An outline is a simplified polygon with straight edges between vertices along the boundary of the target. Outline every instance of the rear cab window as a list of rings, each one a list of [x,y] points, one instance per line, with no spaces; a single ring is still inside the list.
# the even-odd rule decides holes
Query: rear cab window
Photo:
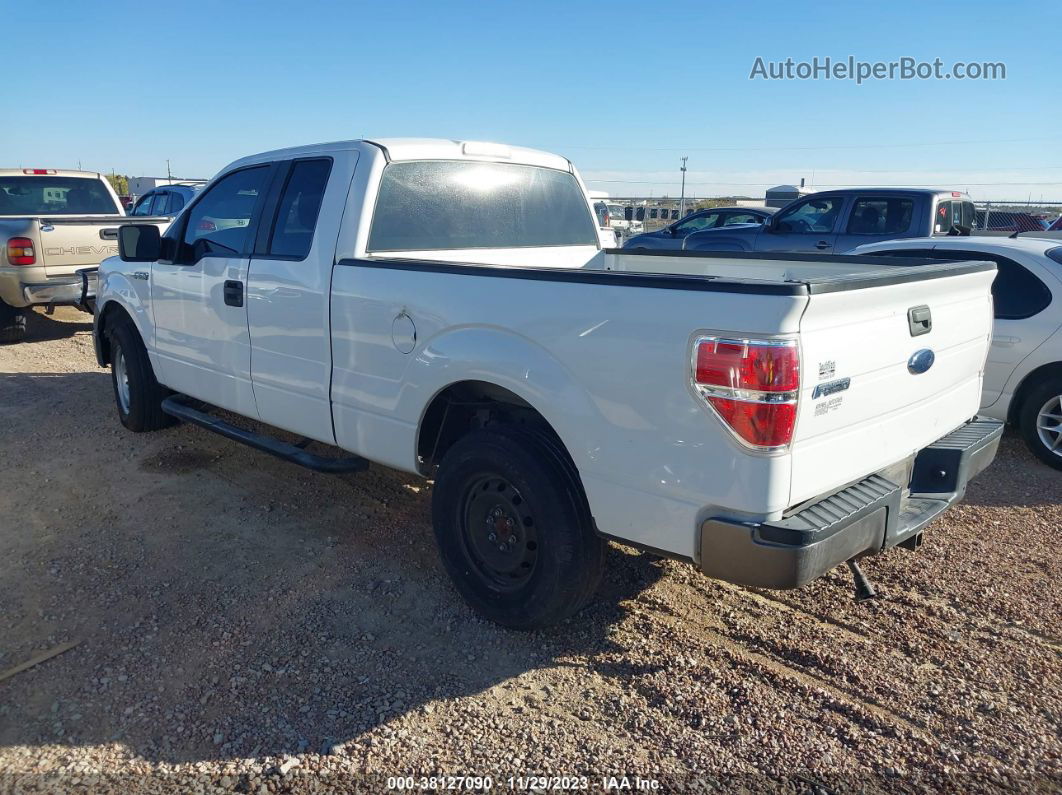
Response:
[[[0,176],[0,215],[112,215],[120,212],[114,200],[100,179],[83,177],[43,176],[16,176]]]
[[[933,224],[933,235],[968,234],[975,227],[976,215],[975,208],[972,202],[956,198],[938,200],[935,210]]]
[[[595,222],[584,192],[573,174],[545,167],[477,161],[426,160],[392,162],[383,171],[367,246],[370,252],[576,246],[599,246]]]

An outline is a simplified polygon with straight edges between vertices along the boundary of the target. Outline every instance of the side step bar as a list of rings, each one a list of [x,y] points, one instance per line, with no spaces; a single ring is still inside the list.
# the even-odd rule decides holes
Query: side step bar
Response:
[[[369,462],[358,456],[333,458],[315,455],[294,444],[284,442],[276,438],[240,428],[192,406],[201,403],[183,395],[175,394],[163,400],[161,407],[165,413],[180,420],[194,424],[248,446],[312,470],[327,473],[343,473],[367,470]]]

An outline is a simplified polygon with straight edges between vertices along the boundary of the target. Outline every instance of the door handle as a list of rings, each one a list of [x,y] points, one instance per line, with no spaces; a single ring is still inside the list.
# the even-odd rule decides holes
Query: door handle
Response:
[[[243,282],[232,280],[226,280],[224,283],[223,295],[224,293],[224,303],[229,306],[240,307],[244,306],[243,293]]]
[[[1006,347],[1014,345],[1020,342],[1022,338],[1010,336],[1002,336],[994,335],[992,339],[992,344],[1001,347]]]
[[[820,241],[816,244],[816,248],[821,250],[826,249],[831,247],[830,243],[826,241]]]

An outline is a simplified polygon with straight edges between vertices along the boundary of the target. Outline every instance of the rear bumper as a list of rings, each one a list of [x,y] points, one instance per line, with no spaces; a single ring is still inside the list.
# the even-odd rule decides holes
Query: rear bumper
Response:
[[[22,285],[22,292],[27,305],[56,304],[63,304],[80,305],[84,298],[94,298],[96,293],[96,284],[97,278],[95,272],[87,275],[87,290],[82,277],[76,273],[73,277],[58,279],[52,279],[45,282]]]
[[[989,465],[996,455],[1004,424],[997,420],[978,417],[917,453],[909,483],[901,486],[878,473],[821,499],[785,519],[762,523],[739,522],[722,518],[710,518],[701,524],[699,569],[708,576],[747,586],[782,589],[799,587],[851,558],[875,553],[917,537],[926,524],[964,496],[968,481]]]

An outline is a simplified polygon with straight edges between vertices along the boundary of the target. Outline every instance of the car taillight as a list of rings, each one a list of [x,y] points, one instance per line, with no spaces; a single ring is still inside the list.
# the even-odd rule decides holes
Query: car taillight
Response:
[[[18,266],[31,265],[36,264],[36,258],[32,240],[24,237],[12,237],[7,242],[7,259],[10,264]]]
[[[693,383],[698,392],[729,428],[744,444],[757,449],[768,450],[783,448],[791,443],[795,426],[797,402],[800,384],[798,347],[795,340],[751,340],[705,336],[695,340],[693,360]]]
[[[205,219],[200,221],[197,225],[197,230],[201,232],[213,232],[218,230],[215,223]]]
[[[30,175],[52,175],[56,174],[56,169],[44,169],[34,168],[32,169],[23,169],[23,174]]]

